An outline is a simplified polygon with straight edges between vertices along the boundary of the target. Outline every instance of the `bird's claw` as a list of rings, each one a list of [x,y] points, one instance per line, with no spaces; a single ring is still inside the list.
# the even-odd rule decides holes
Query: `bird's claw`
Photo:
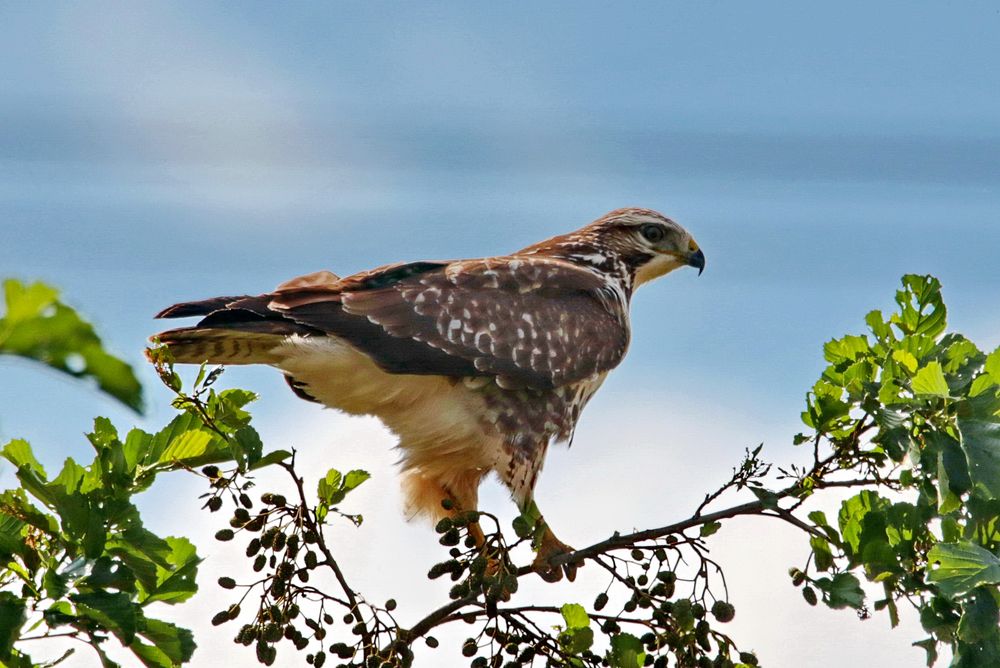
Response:
[[[558,556],[574,552],[574,548],[562,542],[552,533],[550,529],[546,526],[537,551],[536,557],[532,564],[532,569],[544,580],[548,582],[559,582],[565,574],[568,581],[573,582],[576,576],[577,569],[582,566],[582,562],[569,562],[559,565],[552,565],[551,560]]]

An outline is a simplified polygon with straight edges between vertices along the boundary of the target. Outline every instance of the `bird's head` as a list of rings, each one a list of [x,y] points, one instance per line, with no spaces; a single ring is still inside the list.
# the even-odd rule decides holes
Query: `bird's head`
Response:
[[[627,208],[610,212],[589,226],[605,244],[615,250],[632,272],[633,278],[633,288],[683,266],[693,266],[702,272],[705,265],[705,256],[690,233],[674,221],[655,211],[637,208]]]
[[[690,233],[674,221],[653,210],[637,208],[625,208],[613,211],[575,232],[552,239],[525,250],[556,255],[581,264],[587,264],[605,271],[626,271],[630,276],[631,289],[683,266],[692,266],[703,272],[706,258]]]

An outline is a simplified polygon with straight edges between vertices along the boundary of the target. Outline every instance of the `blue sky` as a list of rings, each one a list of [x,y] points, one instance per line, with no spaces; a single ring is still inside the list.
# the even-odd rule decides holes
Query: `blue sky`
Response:
[[[55,376],[9,360],[0,361],[0,438],[28,437],[48,462],[87,455],[82,433],[95,413],[154,426],[170,413],[141,357],[143,341],[161,326],[149,316],[176,300],[264,290],[291,276],[324,268],[343,274],[396,260],[500,254],[584,224],[613,208],[636,204],[661,210],[692,230],[709,259],[703,277],[686,270],[641,290],[633,304],[634,342],[628,358],[587,410],[572,450],[554,453],[538,491],[547,514],[560,517],[565,540],[582,544],[624,525],[670,520],[687,511],[696,495],[724,478],[744,447],[763,441],[773,460],[794,461],[791,443],[804,393],[820,371],[822,341],[858,328],[867,309],[888,306],[902,272],[936,273],[944,282],[952,324],[988,349],[1000,343],[1000,41],[1000,10],[988,2],[815,2],[582,3],[146,3],[5,4],[0,14],[0,274],[53,282],[101,327],[111,347],[138,366],[148,384],[149,415],[142,420]],[[773,665],[790,665],[808,647],[821,654],[810,665],[915,665],[918,627],[889,633],[880,619],[861,624],[848,615],[806,610],[782,574],[804,551],[775,534],[778,553],[765,552],[752,525],[719,533],[719,554],[759,554],[759,570],[746,570],[742,635]],[[390,437],[371,421],[349,420],[298,402],[268,370],[232,370],[225,380],[262,392],[257,421],[278,447],[291,438],[314,453],[316,467],[362,463],[375,473],[366,503],[379,506],[358,544],[379,540],[415,553],[414,579],[438,556],[429,534],[398,519]],[[181,493],[151,491],[147,510],[166,531],[188,531],[187,523],[159,510]],[[585,481],[594,517],[581,518],[570,493]],[[427,584],[399,583],[412,589],[413,603],[443,593]],[[831,627],[858,636],[857,648],[824,636]],[[802,643],[789,645],[780,632],[790,623],[802,625]],[[359,572],[374,571],[378,556],[360,548]],[[499,509],[507,503],[498,487],[483,497]],[[625,487],[643,491],[622,500],[613,491]],[[637,465],[650,485],[633,484]],[[66,418],[50,419],[53,403]]]

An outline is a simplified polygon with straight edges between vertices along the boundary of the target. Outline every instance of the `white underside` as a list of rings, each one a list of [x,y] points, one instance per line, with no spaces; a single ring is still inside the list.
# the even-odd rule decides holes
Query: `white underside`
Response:
[[[323,404],[350,414],[376,416],[398,436],[402,452],[401,463],[404,469],[419,469],[428,476],[444,482],[471,469],[490,470],[504,460],[500,436],[488,432],[479,418],[483,411],[482,398],[461,380],[428,375],[390,374],[377,367],[369,358],[346,343],[330,337],[294,337],[288,338],[271,352],[280,360],[276,366],[307,386],[306,391]]]

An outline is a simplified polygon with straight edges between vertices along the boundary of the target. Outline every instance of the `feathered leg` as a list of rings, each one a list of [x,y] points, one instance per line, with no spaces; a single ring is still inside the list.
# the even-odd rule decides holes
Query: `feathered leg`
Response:
[[[479,470],[470,470],[457,475],[450,476],[448,480],[432,477],[420,469],[414,469],[406,472],[403,481],[403,490],[409,519],[423,514],[435,522],[445,517],[452,517],[460,513],[478,509],[478,491],[484,472]],[[476,541],[476,545],[481,547],[484,542],[484,536],[480,526],[476,523],[469,526],[469,531]],[[449,501],[450,509],[445,509],[445,501]]]
[[[537,553],[532,566],[541,578],[549,582],[555,582],[561,580],[564,574],[570,582],[575,580],[577,569],[582,563],[569,563],[554,567],[550,562],[556,556],[573,552],[574,548],[564,543],[555,536],[534,500],[533,493],[547,448],[547,442],[536,447],[523,449],[515,448],[510,450],[507,458],[498,465],[496,469],[503,483],[509,488],[521,514],[533,527],[532,547]]]

